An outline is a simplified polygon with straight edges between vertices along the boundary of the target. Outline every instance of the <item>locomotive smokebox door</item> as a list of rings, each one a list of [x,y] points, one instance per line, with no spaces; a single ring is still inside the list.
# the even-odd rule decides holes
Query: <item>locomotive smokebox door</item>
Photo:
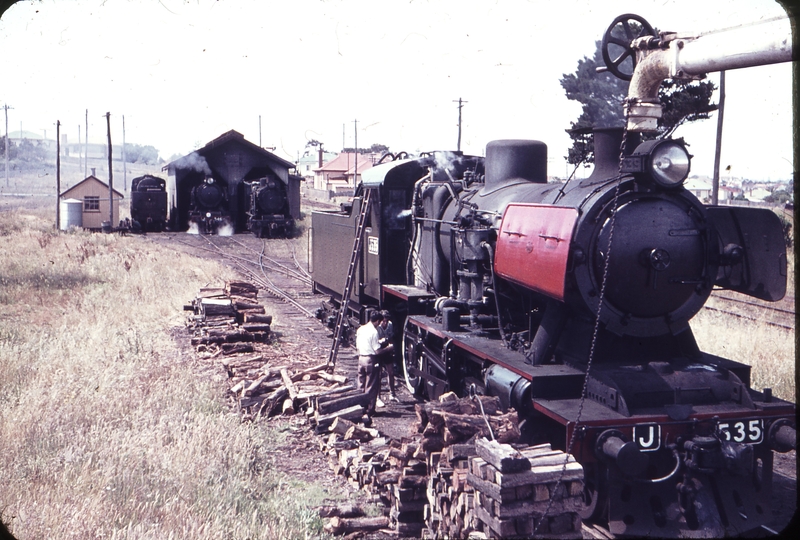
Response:
[[[767,301],[777,301],[783,298],[786,292],[787,267],[785,243],[782,226],[778,217],[771,210],[755,208],[721,207],[708,207],[708,218],[718,233],[720,245],[720,264],[715,285]]]

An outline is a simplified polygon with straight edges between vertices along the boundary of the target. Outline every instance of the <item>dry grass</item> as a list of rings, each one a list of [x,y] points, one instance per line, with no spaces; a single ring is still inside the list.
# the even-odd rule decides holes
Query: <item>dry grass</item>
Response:
[[[0,213],[0,487],[0,516],[19,540],[38,538],[304,538],[321,535],[321,521],[308,509],[325,496],[321,488],[289,481],[271,467],[274,441],[285,437],[263,424],[243,424],[221,400],[225,381],[213,370],[206,370],[174,341],[171,333],[184,325],[182,306],[206,283],[220,284],[230,271],[214,262],[192,258],[138,238],[84,233],[57,234],[52,231],[48,211],[29,207],[11,209],[6,205]]]

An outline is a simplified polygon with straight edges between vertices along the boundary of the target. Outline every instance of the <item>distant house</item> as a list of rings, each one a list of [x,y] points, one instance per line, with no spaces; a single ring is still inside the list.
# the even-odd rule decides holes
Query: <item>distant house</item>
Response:
[[[360,181],[361,173],[371,168],[374,164],[373,157],[369,155],[351,153],[347,152],[340,154],[335,158],[315,170],[314,183],[314,189],[343,194],[351,194]]]
[[[711,184],[706,179],[698,177],[693,177],[686,180],[684,187],[696,196],[700,200],[704,202],[709,202],[711,198]]]
[[[297,171],[311,187],[315,176],[315,170],[322,167],[324,163],[328,162],[338,155],[333,152],[314,150],[307,150],[299,159],[297,163]]]
[[[83,228],[91,230],[101,230],[103,221],[109,221],[109,188],[108,184],[91,175],[59,195],[61,199],[75,199],[83,201],[82,224]],[[113,189],[113,218],[110,225],[115,226],[120,217],[119,208],[120,202],[124,197],[121,193]]]

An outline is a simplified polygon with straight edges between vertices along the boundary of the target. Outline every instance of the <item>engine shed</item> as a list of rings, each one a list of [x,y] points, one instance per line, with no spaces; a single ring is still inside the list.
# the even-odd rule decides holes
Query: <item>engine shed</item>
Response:
[[[167,173],[168,219],[172,230],[184,231],[189,228],[192,190],[210,179],[223,188],[226,196],[224,203],[236,232],[247,231],[247,203],[244,182],[272,176],[285,184],[291,214],[294,219],[300,219],[300,187],[301,177],[288,173],[296,164],[279,157],[253,143],[247,141],[241,133],[231,130],[214,139],[201,148],[168,164],[163,168]]]

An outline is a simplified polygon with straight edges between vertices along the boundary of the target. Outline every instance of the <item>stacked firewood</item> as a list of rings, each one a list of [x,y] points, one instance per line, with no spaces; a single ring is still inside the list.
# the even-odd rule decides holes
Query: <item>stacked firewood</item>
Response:
[[[415,427],[423,436],[421,444],[428,454],[429,481],[427,487],[427,505],[424,511],[424,518],[429,538],[466,538],[478,526],[473,511],[474,501],[473,488],[467,481],[470,456],[476,455],[475,442],[476,437],[495,437],[505,443],[518,441],[520,436],[516,411],[503,412],[498,397],[480,396],[458,399],[454,394],[450,393],[440,396],[440,401],[416,405],[417,420]]]
[[[225,355],[254,352],[253,343],[269,341],[272,317],[265,314],[265,308],[257,302],[258,288],[248,282],[236,281],[227,283],[223,288],[208,287],[201,289],[196,298],[188,305],[184,306],[185,310],[194,312],[187,325],[192,333],[191,343],[201,352],[221,353]]]
[[[278,414],[288,415],[302,412],[308,415],[313,413],[313,407],[317,400],[325,397],[338,395],[352,389],[352,385],[347,384],[347,376],[326,373],[327,364],[321,364],[302,369],[284,365],[273,365],[263,355],[223,360],[223,365],[228,373],[231,386],[229,392],[243,412],[253,418],[259,416],[270,416]]]
[[[477,456],[471,458],[466,481],[475,488],[474,511],[480,528],[488,538],[528,538],[532,537],[565,538],[581,538],[581,521],[578,512],[581,506],[581,495],[583,476],[582,466],[570,455],[558,450],[553,450],[548,443],[518,450],[509,445],[478,438],[476,442]]]

